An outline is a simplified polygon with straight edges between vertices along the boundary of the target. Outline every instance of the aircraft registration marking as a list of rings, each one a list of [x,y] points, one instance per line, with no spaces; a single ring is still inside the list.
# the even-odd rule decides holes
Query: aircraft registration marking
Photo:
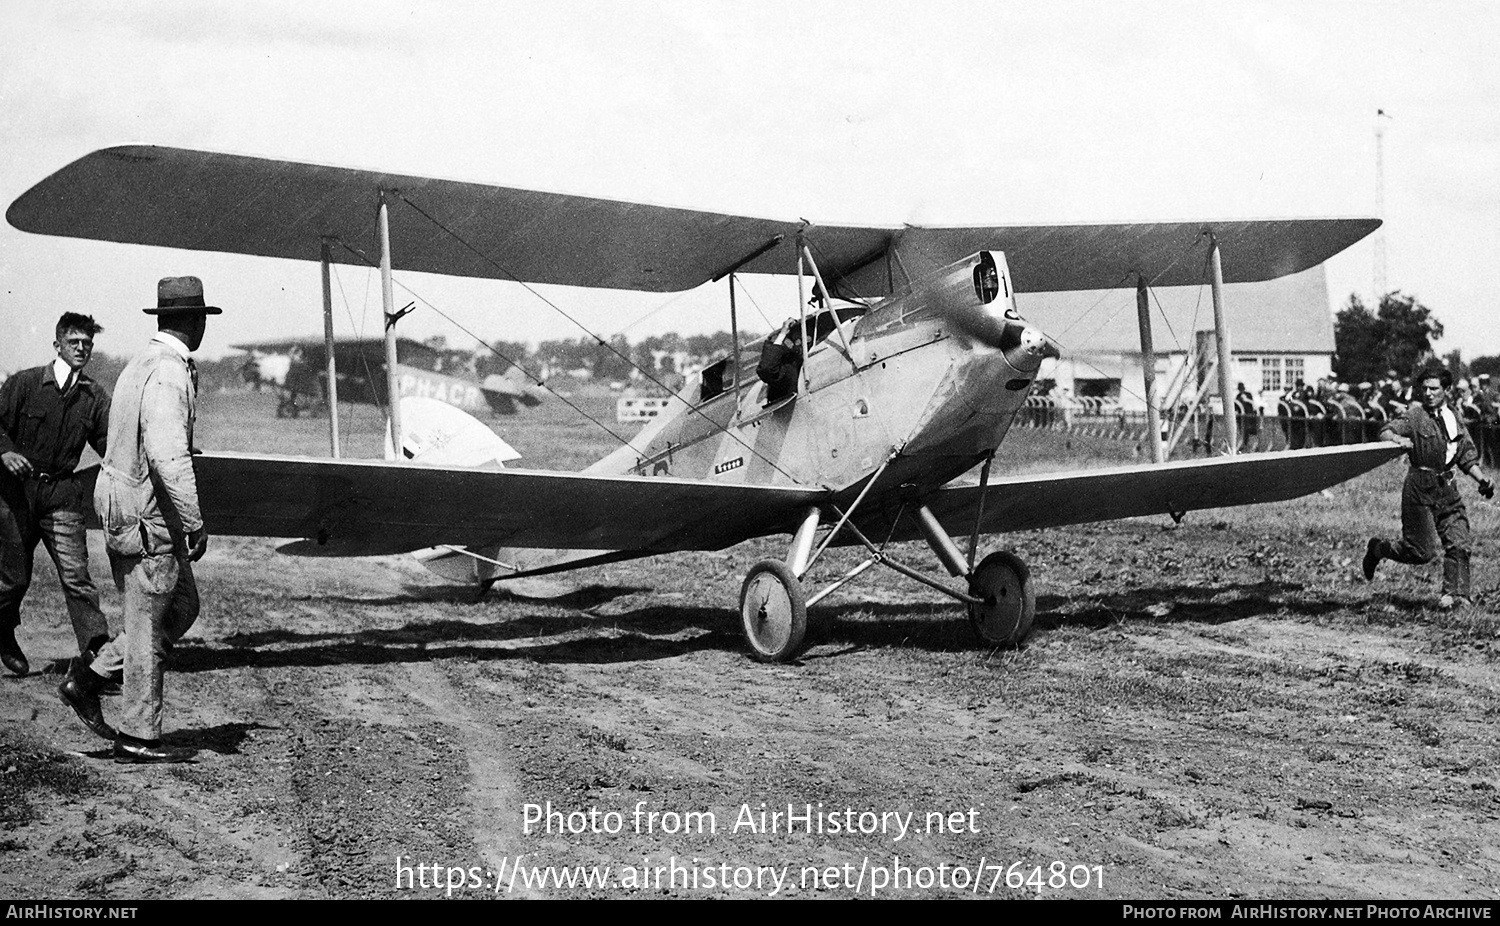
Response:
[[[471,412],[487,410],[488,406],[479,388],[446,376],[402,367],[399,371],[398,390],[401,397],[413,396],[434,399]]]
[[[743,457],[738,457],[716,465],[714,469],[714,474],[717,475],[742,467],[744,463]]]

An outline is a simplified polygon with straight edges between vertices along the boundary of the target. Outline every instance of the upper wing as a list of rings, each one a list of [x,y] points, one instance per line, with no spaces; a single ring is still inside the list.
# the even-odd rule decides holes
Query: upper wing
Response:
[[[890,292],[895,282],[889,252],[914,277],[983,249],[1005,250],[1015,286],[1022,292],[1133,287],[1136,272],[1159,286],[1200,284],[1209,234],[1222,243],[1225,282],[1251,282],[1275,278],[1320,263],[1378,227],[1376,218],[936,228],[810,225],[802,221],[757,218],[489,185],[167,147],[134,145],[94,151],[38,183],[11,204],[6,217],[18,229],[43,234],[316,261],[322,236],[337,238],[375,258],[374,205],[383,190],[392,204],[392,264],[400,269],[464,276],[660,292],[693,288],[735,268],[758,273],[796,273],[796,236],[805,232],[825,279],[835,291],[873,297]],[[359,265],[361,259],[335,247],[333,260]]]
[[[1373,218],[1329,218],[1097,224],[1071,224],[953,228],[908,228],[895,238],[893,248],[914,278],[981,250],[1004,251],[1015,290],[1022,293],[1105,289],[1135,286],[1139,274],[1152,286],[1199,285],[1207,282],[1206,263],[1211,242],[1219,243],[1224,283],[1258,282],[1282,277],[1318,265],[1380,227],[1381,221]],[[829,285],[848,294],[884,292],[885,267],[878,261],[837,274],[840,283]]]
[[[327,341],[321,336],[271,338],[231,345],[231,349],[244,351],[283,352],[296,348],[323,350]],[[339,337],[334,339],[336,350],[346,350],[355,351],[363,349],[378,351],[384,351],[384,340],[377,338],[365,338]],[[399,339],[405,343],[417,343],[406,339]]]
[[[1381,442],[1354,446],[1271,453],[1260,453],[1090,471],[995,479],[983,491],[976,485],[949,485],[926,497],[927,504],[950,531],[968,533],[983,498],[982,532],[997,533],[1136,517],[1288,500],[1341,483],[1400,456],[1403,452],[1396,444]],[[873,539],[886,537],[896,511],[884,510],[859,521],[860,527]],[[893,538],[914,539],[920,536],[910,517],[901,518]]]
[[[368,460],[332,460],[263,455],[207,453],[195,457],[200,501],[207,529],[212,534],[311,538],[349,556],[404,552],[442,544],[557,549],[628,549],[651,553],[695,549],[719,549],[752,537],[785,530],[789,516],[824,497],[822,490],[722,484],[662,477],[595,476],[547,471],[462,469]]]
[[[335,237],[377,259],[374,207],[382,191],[389,191],[393,268],[463,276],[622,289],[673,291],[694,287],[779,235],[793,235],[802,223],[726,216],[712,213],[381,172],[157,146],[123,146],[92,152],[37,184],[12,203],[6,217],[16,228],[42,234],[306,260],[319,260],[321,237]],[[332,248],[334,261],[363,263],[341,248]],[[423,210],[453,235],[415,210]]]

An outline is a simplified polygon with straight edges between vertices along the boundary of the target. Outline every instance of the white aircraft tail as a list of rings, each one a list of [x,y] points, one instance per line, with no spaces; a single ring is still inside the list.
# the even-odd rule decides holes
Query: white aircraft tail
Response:
[[[403,437],[401,458],[413,462],[475,468],[496,464],[502,467],[505,462],[521,458],[521,454],[481,422],[457,407],[434,399],[416,396],[400,398]],[[385,454],[387,460],[397,460],[389,424],[386,431]]]

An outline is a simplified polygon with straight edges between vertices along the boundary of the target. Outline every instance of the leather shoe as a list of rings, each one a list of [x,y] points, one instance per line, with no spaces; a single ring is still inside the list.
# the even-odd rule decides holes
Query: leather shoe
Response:
[[[165,746],[158,740],[142,740],[121,733],[116,737],[113,753],[114,762],[121,764],[153,764],[180,763],[192,761],[196,750]]]
[[[26,676],[29,672],[29,664],[14,635],[14,628],[7,628],[0,631],[0,661],[6,669],[18,676]]]
[[[1382,561],[1381,542],[1378,538],[1371,538],[1367,545],[1367,549],[1362,562],[1362,570],[1366,581],[1373,581],[1377,566]]]
[[[115,740],[118,734],[104,719],[98,693],[106,681],[92,672],[79,660],[74,660],[68,676],[59,687],[59,693],[63,701],[72,708],[77,717],[95,734],[106,740]]]

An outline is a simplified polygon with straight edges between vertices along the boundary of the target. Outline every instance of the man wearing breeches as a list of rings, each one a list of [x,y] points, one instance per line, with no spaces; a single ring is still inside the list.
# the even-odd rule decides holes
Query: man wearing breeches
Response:
[[[1415,565],[1430,563],[1439,555],[1434,539],[1441,543],[1443,558],[1443,585],[1438,607],[1448,609],[1471,604],[1470,528],[1463,500],[1456,485],[1456,472],[1463,472],[1475,479],[1484,498],[1494,498],[1494,485],[1479,468],[1479,454],[1460,418],[1447,404],[1447,392],[1453,376],[1445,367],[1429,366],[1417,376],[1418,399],[1382,429],[1380,437],[1407,448],[1410,467],[1402,489],[1402,537],[1397,541],[1370,538],[1362,565],[1366,580],[1373,580],[1377,566],[1384,559]]]

